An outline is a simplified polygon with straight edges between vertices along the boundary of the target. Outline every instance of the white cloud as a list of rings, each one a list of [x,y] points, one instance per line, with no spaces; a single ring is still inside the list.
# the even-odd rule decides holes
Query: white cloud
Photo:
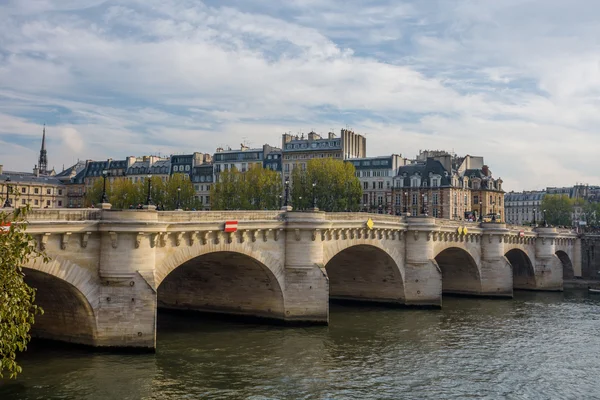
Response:
[[[594,1],[575,0],[568,8],[559,0],[480,2],[449,0],[433,2],[379,0],[366,7],[362,1],[293,1],[282,3],[228,0],[221,6],[209,6],[197,1],[68,2],[41,0],[33,2],[12,2],[0,9],[0,119],[0,137],[12,152],[0,151],[0,161],[14,169],[31,169],[38,148],[14,157],[14,150],[41,133],[40,124],[48,121],[49,155],[58,165],[79,158],[115,158],[135,154],[195,151],[212,152],[219,145],[241,143],[243,136],[256,145],[267,143],[279,145],[282,132],[337,129],[348,124],[359,132],[367,132],[369,155],[399,153],[409,156],[424,148],[447,148],[456,152],[483,155],[495,174],[503,177],[508,190],[597,181],[600,164],[592,152],[598,145],[600,72],[596,41],[600,31],[596,23],[600,8]]]

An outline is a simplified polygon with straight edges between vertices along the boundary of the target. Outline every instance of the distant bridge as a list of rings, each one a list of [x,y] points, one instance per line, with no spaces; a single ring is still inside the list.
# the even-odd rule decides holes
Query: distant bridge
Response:
[[[147,210],[47,209],[31,212],[28,230],[52,260],[44,265],[38,258],[25,266],[28,283],[37,288],[37,300],[46,313],[36,318],[35,335],[48,338],[97,346],[156,348],[156,307],[258,316],[291,322],[327,323],[329,318],[329,299],[334,298],[396,304],[442,307],[442,293],[511,298],[515,289],[562,291],[563,274],[581,276],[581,244],[576,234],[569,230],[512,226],[500,223],[467,223],[424,217],[401,217],[375,214],[274,211],[194,212],[159,212]],[[224,232],[225,221],[237,221],[237,231]]]

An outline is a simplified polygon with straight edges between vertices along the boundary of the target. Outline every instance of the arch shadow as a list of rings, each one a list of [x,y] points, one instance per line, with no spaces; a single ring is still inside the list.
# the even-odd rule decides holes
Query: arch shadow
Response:
[[[335,254],[327,263],[325,267],[329,280],[329,287],[330,299],[337,300],[391,304],[405,304],[405,296],[404,281],[399,267],[392,257],[382,249],[371,245],[362,244],[348,247]]]
[[[442,273],[442,294],[467,295],[478,295],[482,293],[481,276],[479,268],[476,262],[469,252],[464,249],[456,247],[451,247],[443,250],[434,258]]]
[[[572,262],[568,254],[562,250],[558,250],[555,254],[560,260],[562,264],[563,277],[563,281],[565,279],[574,279],[575,276]]]
[[[233,251],[215,251],[196,256],[171,269],[165,277],[161,280],[157,289],[157,304],[160,309],[182,310],[283,320],[285,316],[283,291],[277,278],[271,270],[262,262],[252,257],[242,253]]]
[[[27,267],[23,268],[25,282],[36,290],[35,304],[41,307],[44,311],[44,315],[37,315],[31,331],[32,337],[93,346],[96,345],[97,327],[94,309],[84,294],[75,286],[67,281],[48,273]]]
[[[516,289],[528,290],[537,288],[535,273],[533,265],[527,253],[520,249],[516,248],[508,251],[505,255],[506,258],[512,267],[513,275],[513,288]]]

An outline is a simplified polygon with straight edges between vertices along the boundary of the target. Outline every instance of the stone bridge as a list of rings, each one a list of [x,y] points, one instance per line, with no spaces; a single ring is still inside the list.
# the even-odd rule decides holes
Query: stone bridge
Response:
[[[37,300],[46,313],[38,317],[34,329],[35,336],[95,346],[155,349],[157,308],[223,313],[261,317],[288,322],[328,323],[330,298],[414,306],[442,307],[442,293],[512,298],[513,289],[562,290],[563,276],[581,276],[581,246],[575,233],[565,230],[511,226],[499,223],[462,223],[426,217],[401,217],[373,214],[276,211],[194,212],[160,212],[149,210],[48,209],[31,212],[27,230],[52,260],[47,264],[36,258],[24,267],[28,283],[37,289]],[[224,232],[225,220],[238,220],[237,232]]]

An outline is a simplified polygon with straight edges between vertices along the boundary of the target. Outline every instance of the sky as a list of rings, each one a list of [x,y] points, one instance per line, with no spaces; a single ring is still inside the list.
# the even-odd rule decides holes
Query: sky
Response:
[[[367,1],[345,0],[119,0],[0,0],[0,163],[8,170],[30,171],[38,158],[42,128],[46,124],[49,166],[62,170],[80,159],[117,159],[132,155],[189,153],[195,151],[213,153],[218,146],[239,147],[242,142],[258,148],[266,143],[280,147],[282,133],[336,132],[345,127],[367,136],[367,156],[399,154],[412,159],[421,149],[440,149],[484,157],[495,177],[503,178],[505,190],[532,190],[583,183],[600,184],[600,134],[600,2],[593,0],[379,0]]]

